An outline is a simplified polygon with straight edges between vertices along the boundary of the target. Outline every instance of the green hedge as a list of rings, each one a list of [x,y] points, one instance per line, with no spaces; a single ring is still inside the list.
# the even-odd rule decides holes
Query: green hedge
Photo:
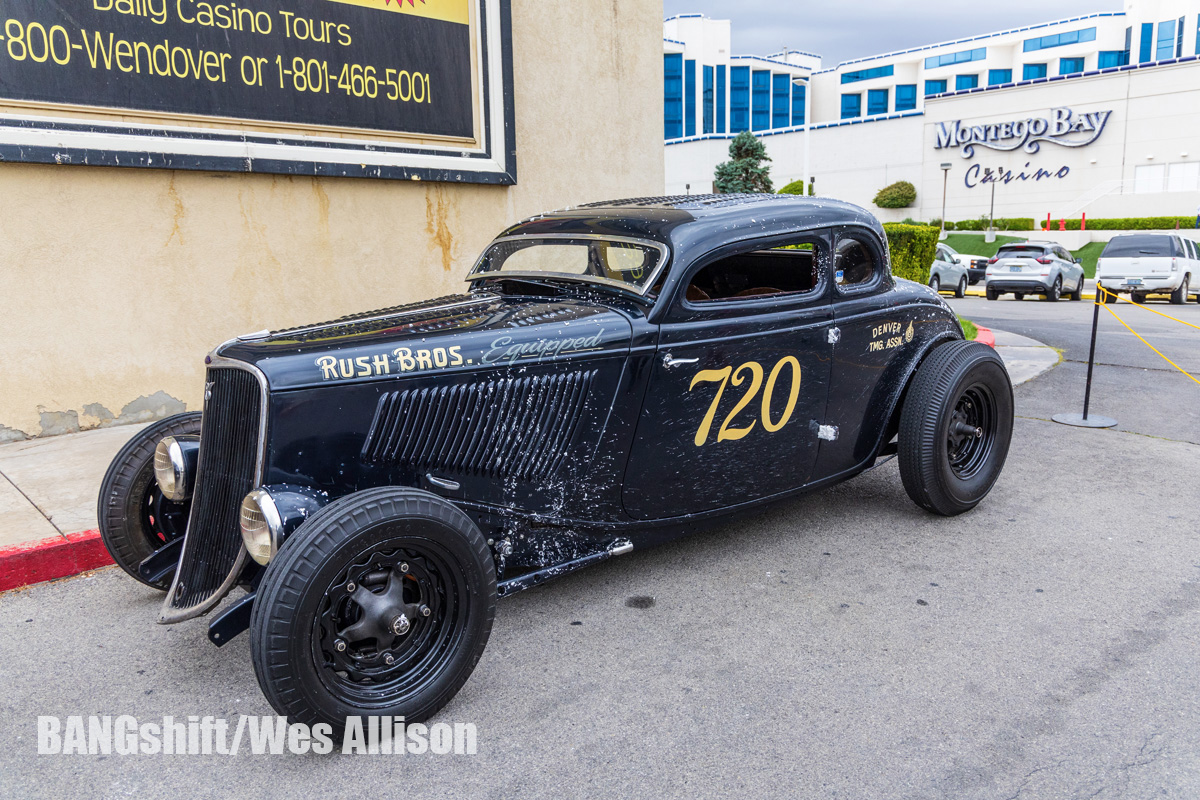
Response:
[[[937,228],[921,225],[907,225],[899,223],[888,223],[883,226],[888,239],[892,274],[897,277],[912,280],[922,284],[928,284],[931,266],[935,258],[939,232]]]
[[[1111,218],[1088,218],[1087,223],[1087,228],[1093,230],[1168,230],[1178,228],[1194,228],[1196,221],[1196,216],[1182,217]],[[1080,230],[1082,221],[1078,219],[1066,220],[1066,229],[1074,231]],[[1052,231],[1058,230],[1058,220],[1052,220],[1050,227]]]
[[[916,188],[908,181],[898,181],[880,190],[874,199],[874,204],[881,208],[896,209],[909,207],[915,202],[917,195]]]
[[[806,191],[805,181],[801,180],[794,180],[778,190],[777,194],[805,195]]]

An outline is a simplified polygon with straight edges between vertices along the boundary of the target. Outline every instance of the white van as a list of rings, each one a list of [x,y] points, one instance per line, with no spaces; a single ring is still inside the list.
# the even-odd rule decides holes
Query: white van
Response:
[[[1195,242],[1174,234],[1154,233],[1118,234],[1108,243],[1097,262],[1096,275],[1098,284],[1110,292],[1129,292],[1134,302],[1143,303],[1149,294],[1169,294],[1171,303],[1183,304],[1193,295],[1200,303],[1200,246]],[[1106,295],[1106,302],[1115,302],[1115,296]]]

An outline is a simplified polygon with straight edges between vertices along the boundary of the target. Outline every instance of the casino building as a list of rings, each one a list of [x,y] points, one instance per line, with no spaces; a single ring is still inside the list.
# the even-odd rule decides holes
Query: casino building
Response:
[[[1128,0],[1124,11],[1098,13],[858,59],[825,68],[817,54],[791,50],[764,56],[732,55],[729,22],[696,15],[675,16],[664,21],[664,124],[667,193],[709,192],[715,166],[728,158],[729,138],[748,129],[766,144],[776,189],[795,179],[815,178],[816,193],[865,205],[885,220],[939,218],[945,190],[947,220],[974,219],[988,215],[994,201],[995,217],[1129,217],[1196,214],[1200,205],[1200,0]],[[902,179],[915,184],[919,195],[913,207],[895,211],[879,209],[872,202],[880,188]]]

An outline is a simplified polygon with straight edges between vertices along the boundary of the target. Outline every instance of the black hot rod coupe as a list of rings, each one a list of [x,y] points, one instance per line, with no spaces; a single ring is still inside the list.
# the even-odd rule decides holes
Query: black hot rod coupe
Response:
[[[295,721],[342,726],[347,715],[398,715],[420,722],[444,706],[469,677],[489,637],[497,598],[604,560],[700,529],[716,519],[848,479],[896,453],[905,490],[918,505],[942,516],[968,511],[990,491],[1005,462],[1013,425],[1013,393],[1005,366],[990,347],[964,340],[957,318],[929,288],[891,276],[887,240],[875,217],[846,203],[790,196],[719,195],[614,201],[538,216],[511,227],[490,244],[469,274],[467,293],[302,327],[240,336],[208,355],[203,413],[180,414],[146,427],[117,455],[102,484],[98,511],[103,538],[116,562],[135,579],[167,592],[160,621],[171,624],[210,612],[236,584],[247,590],[212,620],[208,635],[218,646],[247,628],[257,680],[273,707]]]

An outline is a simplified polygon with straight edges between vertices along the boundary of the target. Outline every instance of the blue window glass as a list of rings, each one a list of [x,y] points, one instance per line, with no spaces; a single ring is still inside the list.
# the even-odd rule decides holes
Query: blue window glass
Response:
[[[928,96],[945,93],[947,90],[947,80],[944,79],[940,80],[925,80],[925,96]]]
[[[806,121],[806,110],[805,106],[806,98],[807,86],[803,84],[795,84],[792,90],[792,109],[791,124],[794,126],[803,125]]]
[[[730,68],[730,110],[729,133],[739,133],[750,129],[750,67],[735,66]]]
[[[979,84],[979,76],[976,74],[960,75],[956,76],[955,87],[956,91],[962,91],[977,88]]]
[[[1196,49],[1196,55],[1200,55],[1200,16],[1198,16],[1197,21],[1197,26]]]
[[[1177,22],[1177,35],[1175,57],[1177,58],[1182,56],[1184,27],[1185,17],[1180,17]]]
[[[876,78],[893,76],[895,67],[891,65],[844,73],[841,76],[841,83],[846,84]]]
[[[781,128],[788,127],[790,123],[790,110],[791,77],[786,74],[774,74],[772,78],[772,128]]]
[[[1080,73],[1084,71],[1084,57],[1073,57],[1071,58],[1061,58],[1059,64],[1059,75],[1066,75]]]
[[[1048,68],[1046,63],[1039,64],[1025,64],[1023,68],[1023,80],[1031,80],[1048,77]]]
[[[725,65],[719,65],[716,69],[717,80],[716,91],[716,133],[724,133],[726,128],[726,69]]]
[[[949,65],[972,62],[972,61],[985,60],[987,52],[986,48],[979,48],[971,50],[945,54],[929,57],[925,59],[925,68],[930,69]]]
[[[1026,39],[1023,46],[1024,52],[1029,52],[1061,46],[1096,41],[1096,27],[1033,38]]]
[[[841,119],[848,119],[857,118],[862,115],[861,102],[862,101],[861,94],[843,94],[841,97]]]
[[[752,127],[754,131],[766,130],[770,128],[771,103],[771,72],[763,70],[754,70],[752,76]]]
[[[1155,54],[1155,60],[1163,60],[1172,58],[1175,49],[1176,29],[1176,20],[1167,20],[1158,24],[1158,29],[1157,44]]]
[[[685,136],[695,136],[696,130],[696,62],[688,59],[685,64]]]
[[[888,113],[889,107],[889,89],[873,89],[868,91],[868,100],[867,111],[868,115],[876,115]]]
[[[1129,51],[1100,51],[1098,58],[1098,68],[1103,69],[1128,65],[1129,61]]]
[[[991,69],[988,74],[988,86],[994,86],[1012,82],[1012,69]]]
[[[895,86],[895,110],[898,112],[902,111],[915,110],[917,103],[917,88],[915,84],[908,84]]]
[[[664,94],[664,135],[666,139],[680,138],[683,134],[683,59],[681,54],[664,54],[664,63],[665,89]]]
[[[703,66],[703,134],[710,134],[714,132],[714,116],[715,112],[714,103],[714,68],[710,66]]]
[[[1153,23],[1143,23],[1141,27],[1139,49],[1139,63],[1144,63],[1154,60],[1153,47],[1154,27]]]

